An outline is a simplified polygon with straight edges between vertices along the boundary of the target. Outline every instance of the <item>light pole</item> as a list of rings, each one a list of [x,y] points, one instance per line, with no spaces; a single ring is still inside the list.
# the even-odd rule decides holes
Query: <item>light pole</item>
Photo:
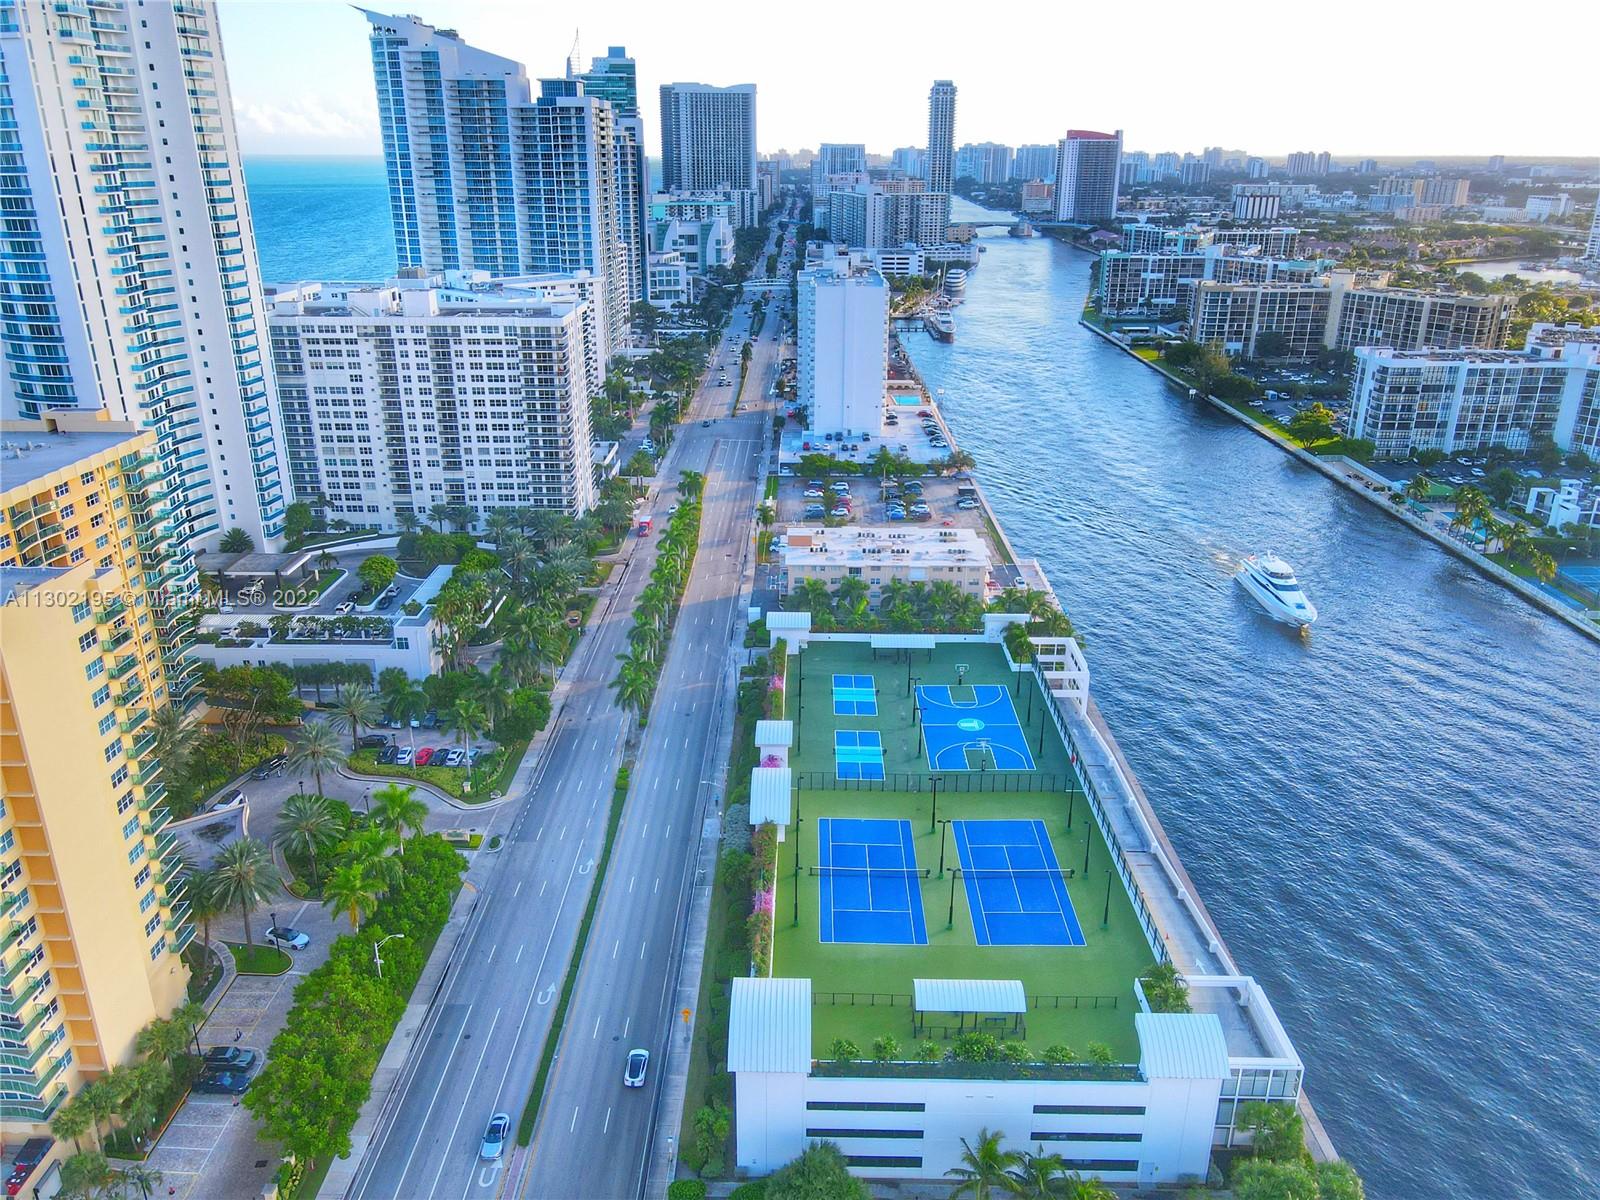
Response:
[[[403,933],[395,933],[387,936],[382,939],[373,946],[374,959],[377,971],[378,977],[381,981],[382,961],[380,953],[381,947],[389,941],[398,938],[403,938],[407,935]]]
[[[935,830],[937,823],[937,797],[938,787],[942,779],[940,775],[931,775],[930,779],[932,790],[932,801],[931,810],[930,833]]]
[[[940,843],[939,877],[943,878],[945,871],[945,853],[946,843],[948,839],[948,827],[952,823],[952,819],[946,819],[941,823],[945,828],[940,830]]]

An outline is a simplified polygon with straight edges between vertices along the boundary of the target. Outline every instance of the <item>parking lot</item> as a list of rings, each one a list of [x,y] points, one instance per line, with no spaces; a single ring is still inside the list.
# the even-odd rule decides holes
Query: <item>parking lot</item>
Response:
[[[987,530],[978,507],[961,507],[963,476],[929,476],[907,481],[910,487],[900,487],[892,480],[885,483],[873,477],[839,476],[786,477],[780,481],[775,529],[795,524],[821,524],[812,506],[821,503],[828,506],[825,511],[834,511],[835,494],[827,484],[837,477],[850,485],[850,515],[830,522],[884,525],[900,523],[889,512],[889,504],[898,498],[906,510],[905,522],[910,526],[968,527],[987,537]],[[928,514],[919,517],[913,507],[918,495],[917,487]],[[805,493],[821,490],[828,498],[820,500]]]
[[[912,393],[899,393],[910,402],[902,404],[891,398],[886,404],[878,430],[847,437],[829,437],[791,428],[784,432],[781,447],[781,461],[792,463],[805,454],[826,454],[841,461],[865,464],[885,448],[892,453],[919,463],[929,463],[948,457],[953,445],[947,429],[934,409]],[[934,429],[925,427],[930,421]]]
[[[343,573],[309,604],[293,604],[315,588],[316,572],[308,567],[302,581],[276,585],[270,580],[263,580],[259,588],[231,590],[228,599],[218,608],[221,615],[235,619],[250,617],[262,621],[282,613],[331,617],[348,613],[363,615],[398,616],[406,603],[423,583],[423,579],[402,575],[396,577],[387,594],[358,605],[354,599],[363,586],[356,572],[363,561],[375,554],[393,554],[390,550],[364,550],[350,553],[333,553],[334,566],[323,568]]]

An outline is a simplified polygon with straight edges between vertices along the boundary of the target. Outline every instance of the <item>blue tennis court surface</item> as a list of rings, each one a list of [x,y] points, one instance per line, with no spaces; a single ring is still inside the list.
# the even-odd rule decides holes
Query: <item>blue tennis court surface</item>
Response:
[[[975,937],[979,945],[1085,945],[1085,939],[1075,913],[1044,823],[1036,819],[952,821]]]
[[[972,700],[955,700],[950,686],[920,686],[916,689],[928,762],[931,770],[974,770],[968,758],[968,751],[987,752],[995,770],[1033,771],[1037,768],[1007,688],[996,685],[976,685],[971,688]]]
[[[833,710],[835,715],[862,716],[876,716],[878,711],[873,677],[869,675],[834,674],[832,678]]]
[[[915,864],[911,826],[908,820],[822,818],[818,820],[820,883],[820,942],[927,945],[927,934]]]
[[[875,731],[835,730],[836,777],[840,779],[885,780],[885,771],[880,733]]]
[[[1578,585],[1592,589],[1600,590],[1600,565],[1569,565],[1560,568],[1560,573]]]

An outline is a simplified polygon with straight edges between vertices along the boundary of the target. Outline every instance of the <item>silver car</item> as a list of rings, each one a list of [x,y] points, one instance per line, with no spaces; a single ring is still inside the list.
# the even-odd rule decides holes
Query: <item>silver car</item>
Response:
[[[494,1114],[489,1121],[480,1145],[480,1159],[494,1161],[502,1157],[511,1121],[509,1114],[503,1112]]]
[[[636,1048],[629,1051],[626,1061],[624,1080],[625,1087],[638,1088],[644,1086],[650,1056],[647,1050],[640,1048]]]

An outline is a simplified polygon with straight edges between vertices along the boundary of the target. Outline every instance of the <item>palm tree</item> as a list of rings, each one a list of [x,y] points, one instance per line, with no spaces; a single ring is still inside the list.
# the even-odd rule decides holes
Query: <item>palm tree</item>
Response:
[[[226,911],[227,906],[220,897],[214,871],[192,871],[185,876],[185,899],[190,904],[190,916],[200,924],[202,943],[209,947],[211,921]]]
[[[458,739],[470,753],[472,738],[484,729],[486,722],[483,706],[477,701],[466,697],[460,697],[445,715],[443,722],[445,728],[456,733]]]
[[[1526,561],[1530,569],[1539,580],[1548,583],[1556,576],[1558,565],[1554,557],[1545,551],[1535,549],[1529,551],[1526,556]]]
[[[135,1041],[135,1050],[146,1057],[163,1062],[171,1062],[184,1054],[189,1042],[188,1030],[176,1020],[156,1018],[140,1030]]]
[[[255,543],[246,530],[239,527],[233,527],[226,531],[218,543],[219,550],[223,553],[232,554],[242,554],[251,552],[255,547]]]
[[[203,1026],[209,1015],[203,1004],[192,1000],[188,1000],[174,1011],[170,1020],[184,1030],[187,1045],[195,1041],[198,1029]]]
[[[101,1126],[112,1119],[117,1114],[125,1081],[126,1067],[118,1065],[80,1090],[78,1097],[91,1124],[97,1149],[102,1145]]]
[[[1059,1200],[1067,1194],[1065,1186],[1069,1178],[1065,1162],[1060,1154],[1043,1154],[1042,1147],[1038,1153],[1021,1152],[1019,1165],[1008,1171],[1008,1188],[1013,1194],[1032,1200]]]
[[[189,719],[181,707],[170,704],[157,710],[152,719],[151,728],[156,738],[154,750],[169,780],[183,777],[201,736],[198,726]]]
[[[323,793],[322,775],[325,769],[335,769],[345,761],[346,756],[336,732],[326,723],[314,722],[305,725],[288,755],[288,763],[297,770],[308,769],[312,771],[318,795]]]
[[[87,1106],[81,1101],[81,1092],[60,1107],[50,1121],[51,1132],[59,1139],[70,1140],[77,1151],[81,1151],[81,1137],[89,1131],[93,1122]],[[96,1140],[98,1145],[98,1130],[96,1130]]]
[[[642,717],[649,706],[655,683],[654,669],[647,665],[625,658],[621,669],[611,685],[617,689],[617,702],[624,708],[632,710]]]
[[[415,729],[410,722],[426,713],[429,707],[429,702],[425,693],[416,681],[407,679],[407,689],[396,693],[390,702],[390,715],[405,725],[409,742],[414,748],[415,742]]]
[[[360,684],[346,684],[339,688],[334,701],[334,707],[328,718],[328,724],[338,732],[350,732],[352,752],[358,748],[361,728],[377,724],[382,718],[381,705],[370,687]]]
[[[511,706],[511,691],[508,681],[508,672],[499,664],[495,664],[486,674],[482,674],[473,680],[472,696],[482,706],[488,724],[492,729]]]
[[[415,533],[422,523],[413,511],[406,510],[396,513],[396,520],[402,532],[406,534]]]
[[[866,622],[869,611],[869,590],[865,579],[858,576],[847,576],[840,580],[835,590],[835,608],[843,624],[850,628],[857,628]]]
[[[513,581],[520,583],[525,580],[529,571],[536,561],[536,555],[533,547],[525,535],[510,528],[497,543],[497,549],[503,569]]]
[[[451,506],[443,503],[435,503],[427,509],[429,519],[436,527],[438,531],[442,532],[445,524],[450,519],[451,511]]]
[[[1420,473],[1408,481],[1404,489],[1404,494],[1407,499],[1420,503],[1428,499],[1434,485],[1426,474]]]
[[[348,915],[353,932],[359,929],[361,920],[375,911],[381,893],[370,871],[358,862],[345,862],[334,870],[323,889],[324,904],[335,912]]]
[[[832,596],[824,582],[819,579],[809,578],[802,581],[794,590],[786,607],[793,611],[809,611],[820,628],[833,615],[833,603]]]
[[[317,862],[318,856],[336,844],[345,834],[344,822],[331,801],[319,794],[315,796],[293,795],[285,801],[274,836],[274,843],[288,854],[305,856],[310,862],[313,889],[321,886]]]
[[[113,1182],[113,1173],[104,1154],[97,1151],[76,1154],[62,1162],[58,1179],[59,1194],[65,1197],[88,1198],[101,1196]]]
[[[399,853],[404,854],[404,839],[408,828],[413,834],[422,832],[429,810],[426,803],[415,795],[415,789],[410,786],[391,784],[378,790],[372,797],[372,817],[376,824],[389,831],[399,839]]]
[[[141,1163],[134,1162],[127,1164],[119,1169],[119,1173],[125,1185],[137,1186],[144,1200],[150,1200],[153,1190],[159,1187],[165,1178],[162,1173]]]
[[[985,1128],[979,1131],[975,1146],[963,1138],[961,1159],[962,1165],[948,1169],[945,1174],[960,1181],[950,1193],[951,1197],[971,1196],[975,1200],[988,1200],[996,1194],[1009,1191],[1009,1172],[1021,1164],[1022,1156],[1018,1151],[1002,1149],[1001,1144],[1004,1134],[998,1131],[992,1132]]]
[[[219,900],[224,908],[238,907],[242,917],[247,947],[254,947],[250,916],[254,909],[271,900],[282,887],[282,880],[266,844],[255,838],[244,837],[226,846],[217,857],[213,870]]]
[[[137,1138],[141,1137],[160,1119],[162,1102],[172,1082],[172,1067],[167,1060],[151,1059],[129,1067],[121,1094],[120,1113],[124,1120],[128,1131]]]

